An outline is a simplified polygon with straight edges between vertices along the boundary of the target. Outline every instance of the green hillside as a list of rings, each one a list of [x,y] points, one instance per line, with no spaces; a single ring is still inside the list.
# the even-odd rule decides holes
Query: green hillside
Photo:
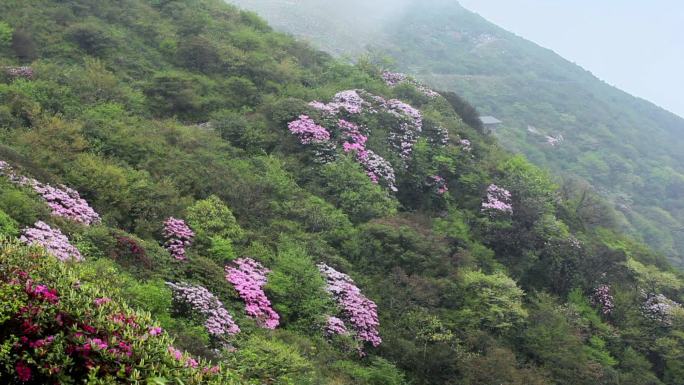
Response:
[[[502,29],[463,8],[454,1],[401,1],[392,3],[355,1],[333,6],[330,1],[299,1],[287,3],[267,0],[236,0],[231,2],[259,12],[277,28],[302,37],[328,52],[353,57],[368,53],[375,58],[390,57],[397,69],[414,75],[437,88],[455,91],[465,96],[485,115],[494,115],[505,123],[495,134],[506,149],[523,153],[536,164],[549,168],[571,180],[577,176],[589,182],[593,188],[610,201],[618,214],[617,221],[626,231],[669,255],[674,263],[681,266],[684,253],[684,151],[684,119],[606,84],[588,72],[553,53]]]
[[[676,385],[684,382],[684,277],[659,254],[619,232],[608,206],[592,192],[558,184],[549,173],[500,148],[495,139],[470,126],[474,110],[456,93],[437,95],[412,81],[390,87],[371,60],[351,66],[274,31],[262,19],[215,0],[174,1],[170,0],[13,0],[0,3],[0,384],[327,384],[331,385],[496,384]]]

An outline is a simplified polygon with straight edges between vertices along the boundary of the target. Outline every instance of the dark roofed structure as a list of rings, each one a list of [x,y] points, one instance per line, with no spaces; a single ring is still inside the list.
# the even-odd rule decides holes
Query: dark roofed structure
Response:
[[[502,121],[501,121],[496,118],[492,116],[480,116],[480,119],[482,123],[486,126],[491,125],[497,125],[502,123]]]
[[[480,116],[479,118],[482,123],[485,130],[485,132],[489,132],[493,131],[493,130],[503,122],[492,116]]]

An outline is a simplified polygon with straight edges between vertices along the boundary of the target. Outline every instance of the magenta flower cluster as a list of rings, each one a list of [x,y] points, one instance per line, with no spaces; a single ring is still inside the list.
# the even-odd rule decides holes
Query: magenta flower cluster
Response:
[[[593,292],[591,297],[591,301],[593,305],[599,307],[600,311],[603,315],[608,315],[613,312],[614,306],[614,298],[610,292],[610,286],[604,284],[597,287]]]
[[[511,200],[511,194],[509,191],[494,184],[491,184],[487,190],[487,201],[482,203],[482,211],[497,211],[511,214],[513,211]]]
[[[7,162],[0,161],[0,174],[4,175],[10,179],[13,183],[24,186],[29,186],[46,201],[52,212],[52,215],[67,218],[86,225],[97,223],[100,221],[100,217],[89,205],[85,200],[81,198],[78,192],[65,186],[58,188],[38,182],[37,180],[16,174]]]
[[[226,266],[226,280],[231,283],[245,303],[245,311],[247,315],[257,320],[260,325],[268,329],[275,329],[279,324],[279,316],[271,307],[271,303],[264,293],[263,288],[267,282],[267,275],[270,271],[261,265],[260,263],[249,258],[240,258],[233,262],[234,266]]]
[[[34,224],[34,227],[23,229],[20,241],[27,244],[40,246],[46,249],[46,251],[62,261],[81,261],[84,259],[78,249],[71,245],[67,237],[58,229],[54,229],[42,221],[39,221]]]
[[[378,331],[379,323],[376,304],[362,294],[360,290],[349,276],[338,271],[324,264],[319,264],[318,267],[327,282],[327,290],[333,297],[337,303],[342,309],[344,317],[353,327],[359,340],[369,342],[372,346],[376,347],[380,345],[382,341]]]
[[[337,317],[332,316],[328,316],[326,321],[326,325],[325,330],[326,334],[330,336],[335,335],[349,335],[349,332],[343,320]]]
[[[302,144],[308,144],[323,143],[330,140],[330,134],[327,129],[317,124],[307,115],[301,115],[298,119],[289,123],[288,127],[291,133],[297,136]]]
[[[393,87],[403,83],[407,83],[412,85],[421,92],[428,97],[433,98],[440,96],[439,94],[426,86],[422,84],[402,73],[397,73],[388,71],[384,71],[382,75],[383,79],[388,86]]]
[[[199,364],[198,361],[186,353],[184,353],[178,349],[170,345],[168,349],[169,354],[177,361],[183,364],[183,366],[193,368],[197,368]]]
[[[239,328],[223,305],[221,301],[205,288],[201,286],[184,283],[175,284],[167,281],[167,285],[173,290],[174,300],[180,303],[189,305],[193,311],[198,313],[205,317],[205,327],[210,335],[217,337],[231,336],[240,332]]]
[[[186,248],[190,246],[195,235],[193,231],[188,227],[184,220],[170,217],[164,223],[163,235],[166,240],[164,246],[176,260],[187,260],[186,252]]]
[[[362,165],[372,182],[377,184],[382,179],[392,191],[396,191],[394,170],[389,162],[365,147],[368,137],[362,134],[359,126],[346,120],[340,119],[338,124],[343,142],[342,147],[345,152],[355,152],[357,161]]]
[[[5,67],[5,71],[8,76],[15,78],[24,78],[29,79],[33,78],[34,72],[32,68],[27,66],[22,66],[20,67]]]

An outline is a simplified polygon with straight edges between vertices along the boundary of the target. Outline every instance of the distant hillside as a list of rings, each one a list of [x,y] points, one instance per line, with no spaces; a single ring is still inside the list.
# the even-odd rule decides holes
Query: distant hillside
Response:
[[[398,69],[417,76],[435,87],[456,91],[474,103],[483,113],[496,116],[505,122],[496,134],[507,149],[525,153],[531,160],[567,176],[580,176],[612,202],[618,213],[616,220],[635,235],[668,254],[679,264],[684,251],[684,172],[684,120],[648,102],[629,95],[601,81],[588,72],[550,51],[503,30],[452,1],[403,1],[386,4],[382,2],[348,1],[342,6],[323,0],[305,0],[286,3],[268,0],[236,0],[232,2],[261,13],[275,27],[302,37],[333,54],[350,55],[371,54],[371,58],[391,57]]]

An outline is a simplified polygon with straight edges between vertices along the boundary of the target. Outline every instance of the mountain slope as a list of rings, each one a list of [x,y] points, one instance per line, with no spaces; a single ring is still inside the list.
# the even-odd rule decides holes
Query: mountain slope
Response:
[[[414,75],[436,87],[455,91],[465,96],[486,115],[494,115],[505,122],[495,134],[508,149],[524,153],[534,162],[569,177],[578,176],[590,182],[596,190],[611,201],[619,214],[619,220],[631,233],[670,255],[675,263],[680,264],[684,248],[684,203],[681,199],[684,187],[684,119],[608,85],[581,68],[549,51],[501,29],[451,1],[402,1],[394,3],[353,1],[335,7],[324,1],[301,1],[285,3],[266,0],[237,0],[233,2],[264,15],[275,27],[302,37],[331,53],[355,56],[370,52],[372,57],[390,56],[400,70]]]
[[[472,108],[455,93],[438,94],[410,80],[388,86],[379,69],[365,62],[353,67],[270,29],[260,18],[217,1],[129,0],[110,2],[90,0],[26,0],[0,2],[0,383],[14,385],[57,383],[138,384],[343,384],[376,385],[431,384],[681,384],[684,346],[683,277],[659,255],[596,219],[609,210],[594,195],[556,185],[548,173],[501,149],[493,138],[464,123],[472,120]]]

